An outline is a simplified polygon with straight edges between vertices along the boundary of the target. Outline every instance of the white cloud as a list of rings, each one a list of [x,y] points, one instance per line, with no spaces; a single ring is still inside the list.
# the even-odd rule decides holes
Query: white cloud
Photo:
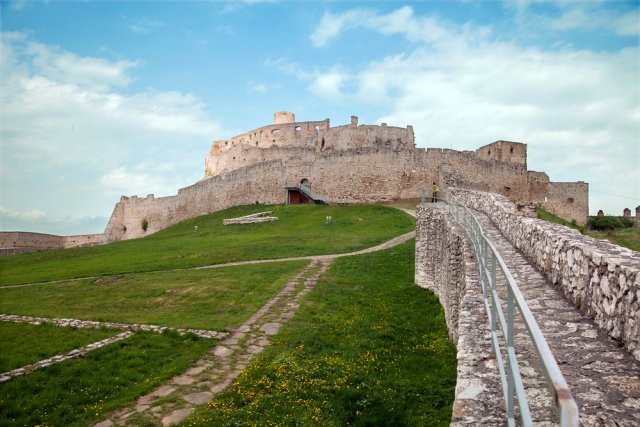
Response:
[[[204,103],[192,94],[148,90],[141,92],[125,93],[119,88],[127,88],[134,78],[131,74],[139,60],[112,61],[102,58],[80,56],[56,47],[34,42],[29,35],[22,33],[2,33],[0,103],[2,110],[0,136],[2,147],[0,174],[3,184],[0,195],[7,209],[30,211],[36,209],[50,216],[65,211],[72,215],[66,224],[78,217],[102,217],[110,213],[114,198],[103,195],[127,194],[131,192],[169,194],[199,178],[193,171],[200,172],[198,155],[194,159],[193,152],[205,151],[211,138],[224,132],[210,116]],[[155,166],[166,162],[178,164],[177,169],[172,171]],[[39,179],[45,179],[34,191],[33,185]],[[127,178],[134,187],[123,186]],[[77,194],[86,194],[84,201]]]
[[[13,0],[10,7],[11,9],[16,11],[20,11],[25,9],[27,5],[27,0]]]
[[[91,57],[82,57],[55,47],[38,43],[31,42],[26,44],[23,52],[19,52],[31,58],[31,64],[35,75],[46,77],[60,83],[67,83],[95,91],[106,91],[114,87],[124,87],[131,83],[133,79],[129,74],[129,70],[139,65],[141,61],[132,61],[124,60],[112,62],[101,58]],[[22,50],[20,45],[17,50]]]
[[[132,194],[139,195],[153,194],[158,195],[168,195],[176,192],[177,188],[173,189],[174,185],[169,182],[171,172],[175,170],[175,166],[167,163],[160,165],[155,165],[148,163],[143,163],[131,168],[122,166],[109,171],[101,176],[100,181],[105,190],[105,194],[112,195]]]
[[[14,219],[25,220],[29,221],[36,220],[46,217],[45,213],[41,211],[36,209],[28,211],[18,211],[0,206],[0,217],[4,217]]]
[[[610,7],[611,5],[624,6],[623,2],[609,1],[596,1],[538,0],[534,1],[524,0],[525,1],[504,2],[506,8],[514,10],[518,16],[520,25],[534,27],[536,31],[546,30],[559,31],[586,30],[590,31],[601,30],[611,31],[620,36],[640,36],[640,10],[632,5],[629,10],[624,10],[624,7]]]
[[[250,92],[265,94],[267,93],[268,89],[267,85],[263,83],[259,83],[251,81],[250,80],[247,84],[247,90]]]
[[[335,16],[326,13],[311,38],[317,46],[323,46],[345,29],[359,26],[383,34],[401,33],[410,41],[418,41],[410,51],[368,63],[357,69],[348,70],[342,65],[332,65],[323,70],[314,70],[309,91],[341,104],[348,101],[354,104],[375,102],[388,107],[388,112],[377,121],[400,125],[413,124],[418,146],[473,150],[482,145],[500,139],[529,143],[529,168],[547,172],[554,181],[588,181],[593,188],[610,188],[610,193],[637,197],[636,204],[640,202],[640,105],[640,51],[637,46],[613,52],[527,47],[512,41],[491,38],[491,29],[437,22],[427,16],[415,16],[410,8],[404,7],[385,15],[357,9],[340,14],[325,38],[319,34],[324,20]],[[632,202],[627,199],[612,199],[595,192],[591,194],[591,211],[607,206],[613,214]],[[566,26],[584,27],[589,16],[573,9],[572,16]],[[309,74],[289,66],[301,76]]]
[[[405,6],[386,14],[381,14],[371,10],[363,9],[353,9],[337,15],[326,11],[310,38],[314,46],[321,47],[326,45],[343,31],[348,29],[363,28],[376,31],[386,35],[399,34],[403,35],[410,41],[432,42],[446,38],[452,39],[457,37],[456,33],[445,27],[445,25],[437,19],[429,16],[421,17],[415,16],[413,10],[410,6]],[[480,32],[486,29],[479,28]]]
[[[149,34],[152,30],[166,26],[165,22],[153,18],[147,17],[142,17],[130,26],[130,28],[133,32],[143,34]]]

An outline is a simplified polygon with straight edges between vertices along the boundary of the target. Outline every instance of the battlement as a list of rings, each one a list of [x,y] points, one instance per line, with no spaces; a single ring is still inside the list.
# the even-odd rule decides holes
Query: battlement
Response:
[[[274,124],[264,126],[226,140],[215,140],[205,158],[205,178],[264,161],[278,159],[285,159],[289,155],[279,149],[300,148],[318,153],[329,150],[345,150],[377,146],[390,147],[395,150],[415,148],[414,137],[412,125],[405,128],[389,126],[385,123],[379,125],[358,125],[358,117],[351,116],[350,124],[330,128],[330,120],[299,122],[295,122],[295,114],[290,112],[275,112],[274,117]]]

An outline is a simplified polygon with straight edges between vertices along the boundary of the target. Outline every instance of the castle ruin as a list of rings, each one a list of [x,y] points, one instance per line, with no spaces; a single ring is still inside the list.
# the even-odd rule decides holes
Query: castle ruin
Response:
[[[104,233],[100,239],[101,243],[142,237],[187,219],[239,205],[254,204],[276,204],[285,202],[285,188],[307,183],[329,203],[380,203],[394,200],[420,197],[421,191],[436,181],[442,190],[451,187],[471,189],[502,194],[518,205],[536,205],[576,224],[585,224],[588,216],[588,184],[583,182],[551,182],[546,173],[527,170],[527,144],[508,141],[496,141],[472,151],[432,148],[416,148],[413,126],[361,125],[353,115],[348,125],[331,127],[329,118],[321,121],[296,122],[294,112],[275,112],[274,123],[225,140],[214,141],[205,158],[204,177],[193,185],[180,189],[177,195],[157,198],[152,194],[142,198],[122,196],[116,205]],[[8,237],[0,234],[0,247],[18,247],[20,239],[13,236],[13,242],[5,241]]]

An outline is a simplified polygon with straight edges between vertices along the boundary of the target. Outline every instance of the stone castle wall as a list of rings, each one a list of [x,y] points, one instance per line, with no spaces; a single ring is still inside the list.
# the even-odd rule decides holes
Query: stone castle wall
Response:
[[[434,292],[444,309],[449,335],[457,350],[457,377],[451,422],[450,426],[503,425],[506,416],[502,396],[502,389],[495,360],[493,356],[489,324],[483,302],[478,273],[478,267],[471,244],[464,231],[449,214],[435,207],[420,204],[417,208],[416,223],[415,280],[418,285]]]
[[[272,204],[285,202],[285,186],[294,185],[307,178],[314,192],[327,198],[330,203],[377,203],[403,198],[416,198],[436,180],[442,187],[457,186],[476,188],[481,182],[481,189],[505,193],[517,200],[530,201],[528,173],[522,165],[495,161],[479,160],[473,152],[460,152],[453,150],[431,149],[426,150],[386,149],[372,146],[347,150],[326,150],[318,153],[303,147],[280,147],[268,150],[250,148],[244,151],[247,156],[263,154],[277,157],[203,180],[191,186],[181,189],[176,196],[157,198],[150,195],[145,198],[123,197],[116,208],[105,233],[110,236],[125,239],[142,237],[184,220],[233,206],[259,203]],[[148,221],[148,230],[144,232],[141,225],[144,218]],[[506,190],[504,183],[511,184]]]
[[[450,189],[451,193],[465,205],[488,215],[507,238],[518,249],[555,285],[560,286],[568,300],[588,316],[592,317],[598,326],[615,339],[621,340],[636,359],[640,361],[640,253],[600,240],[581,235],[578,231],[560,225],[522,216],[512,202],[497,194],[482,193],[459,189]]]
[[[349,125],[330,127],[329,120],[310,122],[296,122],[293,113],[281,112],[275,115],[275,123],[224,141],[214,142],[205,162],[205,179],[180,190],[176,196],[156,198],[152,195],[143,198],[123,196],[115,207],[101,241],[98,237],[85,243],[106,242],[143,237],[184,220],[239,205],[259,203],[272,204],[285,202],[285,187],[308,180],[314,193],[324,196],[329,203],[378,203],[404,198],[420,198],[421,190],[430,188],[432,182],[437,182],[442,190],[450,187],[465,188],[498,193],[519,204],[544,205],[547,210],[583,225],[588,216],[587,185],[583,183],[552,183],[546,174],[526,170],[526,144],[500,141],[482,147],[475,152],[433,148],[425,149],[416,148],[412,126],[404,128],[381,125],[359,125],[357,117],[352,117]],[[143,220],[148,226],[143,230]],[[43,249],[49,243],[42,242]]]
[[[97,234],[75,235],[69,236],[63,236],[40,233],[26,232],[2,232],[0,235],[0,255],[6,255],[32,252],[41,250],[60,249],[84,246],[92,246],[105,243],[105,234]]]

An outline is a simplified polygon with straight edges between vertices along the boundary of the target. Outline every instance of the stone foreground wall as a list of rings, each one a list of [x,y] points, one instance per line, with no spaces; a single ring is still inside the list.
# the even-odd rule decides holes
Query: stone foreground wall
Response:
[[[451,426],[503,425],[506,417],[502,397],[502,390],[491,345],[489,325],[483,303],[478,274],[478,265],[475,259],[471,245],[464,232],[449,214],[436,208],[421,205],[417,207],[415,280],[417,284],[434,292],[438,297],[445,312],[445,317],[450,337],[457,349],[457,378]]]
[[[523,216],[517,210],[515,205],[501,195],[458,189],[449,190],[462,204],[488,215],[505,236],[555,285],[560,286],[567,299],[588,316],[594,318],[596,324],[613,338],[622,341],[633,356],[640,361],[640,253],[603,241],[584,236],[570,228]]]

